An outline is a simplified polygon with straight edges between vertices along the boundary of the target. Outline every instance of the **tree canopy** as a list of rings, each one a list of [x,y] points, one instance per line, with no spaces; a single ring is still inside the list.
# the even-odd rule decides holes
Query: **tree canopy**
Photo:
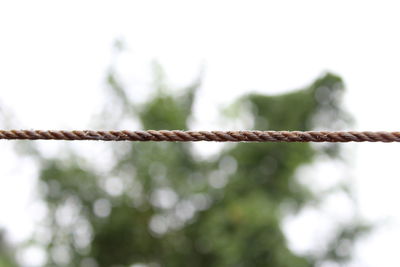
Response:
[[[45,157],[34,145],[21,151],[35,157],[39,165],[39,190],[48,214],[40,224],[40,229],[45,229],[47,238],[40,237],[35,232],[29,243],[41,245],[47,253],[46,266],[132,266],[139,263],[148,266],[256,266],[317,266],[326,261],[343,262],[350,259],[352,244],[368,227],[358,221],[338,226],[333,238],[327,241],[326,249],[318,254],[298,255],[289,248],[287,238],[282,229],[282,222],[286,216],[291,215],[326,197],[312,192],[309,187],[299,182],[296,175],[299,167],[312,163],[318,155],[325,154],[334,159],[340,157],[340,146],[333,144],[315,146],[307,143],[244,143],[227,145],[213,156],[206,159],[198,156],[198,151],[189,143],[150,143],[125,142],[107,144],[107,150],[113,159],[105,168],[89,163],[82,154],[72,149],[64,149],[62,157]],[[326,73],[305,88],[280,95],[247,94],[233,102],[221,116],[226,120],[244,120],[256,130],[308,130],[345,125],[349,120],[341,105],[341,98],[344,88],[341,78],[331,73]],[[119,129],[125,120],[134,121],[144,129],[188,129],[201,78],[181,90],[169,90],[163,76],[161,67],[157,67],[155,74],[156,79],[154,93],[143,104],[132,101],[129,96],[129,89],[122,86],[115,72],[111,70],[108,75],[108,100],[100,116],[100,128]],[[5,266],[15,266],[10,253],[1,252],[0,261]],[[346,244],[346,250],[339,250],[342,244]]]

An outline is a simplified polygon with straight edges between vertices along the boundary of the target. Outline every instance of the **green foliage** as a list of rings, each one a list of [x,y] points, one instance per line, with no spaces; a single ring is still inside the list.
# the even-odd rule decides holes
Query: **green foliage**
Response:
[[[98,172],[77,153],[70,152],[69,161],[58,159],[41,159],[40,178],[43,198],[48,208],[48,216],[43,223],[51,233],[51,241],[46,245],[49,253],[48,266],[78,266],[89,259],[99,266],[129,266],[135,263],[158,264],[166,266],[311,266],[326,259],[341,262],[349,258],[340,256],[332,246],[322,259],[319,255],[297,255],[288,248],[286,237],[282,231],[282,220],[289,212],[281,206],[290,202],[290,212],[296,212],[316,199],[308,188],[298,183],[294,175],[299,167],[312,162],[319,153],[326,153],[329,149],[303,144],[266,143],[252,144],[240,144],[224,148],[217,156],[207,160],[200,160],[190,144],[174,143],[116,143],[108,145],[117,162],[105,172]],[[326,74],[307,88],[282,95],[272,96],[253,94],[242,97],[230,107],[228,113],[239,115],[247,112],[253,122],[254,129],[295,130],[308,130],[345,121],[346,117],[340,106],[340,97],[343,87],[341,79],[333,74]],[[144,129],[187,129],[195,97],[195,92],[200,83],[196,82],[178,94],[168,91],[159,71],[156,92],[145,104],[133,104],[113,71],[108,78],[113,107],[130,112],[115,112],[116,116],[107,118],[104,126],[114,127],[134,114]],[[353,229],[345,226],[332,244],[338,244],[344,239],[354,241],[362,231],[353,225]],[[58,262],[52,251],[63,248],[70,256],[69,263]]]

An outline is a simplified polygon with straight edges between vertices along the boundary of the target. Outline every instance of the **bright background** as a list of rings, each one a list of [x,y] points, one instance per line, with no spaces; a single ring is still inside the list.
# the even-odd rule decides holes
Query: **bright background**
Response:
[[[98,111],[103,98],[105,73],[115,59],[112,47],[116,38],[123,39],[128,48],[118,60],[118,68],[126,86],[130,86],[138,100],[151,88],[151,62],[157,60],[165,69],[172,85],[183,86],[194,80],[200,69],[204,67],[204,82],[199,92],[200,100],[196,105],[197,117],[192,127],[198,129],[220,129],[216,116],[221,105],[225,105],[241,94],[255,91],[273,94],[304,87],[326,71],[331,71],[343,78],[347,87],[345,98],[346,107],[356,120],[353,130],[398,130],[398,101],[400,86],[400,3],[396,1],[337,0],[333,1],[310,0],[252,1],[95,1],[0,1],[0,107],[11,109],[18,120],[12,121],[18,128],[39,129],[86,129],[92,126],[91,116]],[[345,179],[352,179],[361,213],[367,220],[382,224],[373,233],[359,241],[352,266],[394,266],[398,261],[398,244],[400,229],[398,154],[399,144],[345,144],[351,171]],[[14,242],[22,241],[31,233],[35,221],[40,215],[41,206],[35,203],[35,164],[28,159],[21,159],[12,151],[10,142],[0,142],[0,226],[7,229],[9,239]],[[318,212],[306,209],[298,218],[289,220],[285,228],[289,236],[291,247],[298,252],[305,252],[311,247],[319,225]],[[329,181],[315,181],[317,186],[342,177],[335,169],[335,165],[323,162],[313,169],[319,172],[318,177]],[[346,204],[339,197],[326,204],[326,210],[337,216],[346,216]],[[54,144],[39,144],[50,154],[55,153]],[[30,253],[31,260],[41,262],[36,253]],[[213,146],[201,145],[206,153]]]

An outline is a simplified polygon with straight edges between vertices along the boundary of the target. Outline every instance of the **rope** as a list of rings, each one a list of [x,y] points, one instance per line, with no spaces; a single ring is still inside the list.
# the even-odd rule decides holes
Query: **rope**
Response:
[[[361,132],[355,131],[338,131],[334,132],[322,131],[258,131],[254,130],[236,131],[191,131],[169,130],[126,131],[94,131],[90,130],[82,131],[73,130],[75,131],[50,130],[46,131],[36,130],[0,130],[0,139],[17,140],[85,140],[112,141],[153,141],[182,142],[205,141],[228,142],[400,142],[400,132],[375,132],[365,131]]]

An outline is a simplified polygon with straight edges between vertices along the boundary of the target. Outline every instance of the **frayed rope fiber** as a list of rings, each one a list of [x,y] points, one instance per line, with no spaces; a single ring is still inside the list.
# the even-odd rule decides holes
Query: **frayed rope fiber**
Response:
[[[137,141],[141,142],[150,141],[184,142],[205,141],[228,142],[400,142],[400,132],[387,132],[381,131],[377,132],[365,131],[266,131],[248,130],[240,131],[192,131],[170,130],[123,131],[101,131],[85,130],[81,131],[75,130],[71,131],[55,130],[0,130],[0,139],[17,140],[86,140],[109,141]]]

